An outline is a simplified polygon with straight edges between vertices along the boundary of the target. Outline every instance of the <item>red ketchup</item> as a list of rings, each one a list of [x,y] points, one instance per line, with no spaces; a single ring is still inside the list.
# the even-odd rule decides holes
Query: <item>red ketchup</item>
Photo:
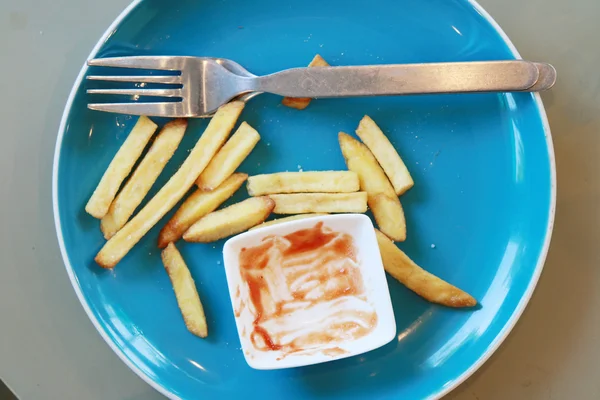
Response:
[[[337,345],[350,340],[355,340],[370,333],[377,325],[377,315],[374,309],[367,301],[353,237],[324,227],[323,222],[319,222],[312,228],[299,230],[284,236],[268,236],[259,245],[242,249],[239,256],[241,277],[248,293],[249,307],[254,316],[253,327],[250,338],[256,349],[264,351],[280,351],[284,354],[315,351],[320,351],[324,354],[337,355],[345,352]]]

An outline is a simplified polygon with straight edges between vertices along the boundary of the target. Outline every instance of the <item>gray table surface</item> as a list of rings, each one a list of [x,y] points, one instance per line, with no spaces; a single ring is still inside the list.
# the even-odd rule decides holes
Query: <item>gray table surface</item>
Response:
[[[3,133],[0,148],[0,185],[2,192],[0,253],[2,257],[2,272],[0,276],[0,377],[23,399],[160,399],[159,395],[126,367],[102,340],[89,321],[72,290],[61,260],[54,231],[51,203],[51,176],[52,154],[60,118],[68,93],[82,63],[100,35],[129,0],[93,0],[15,1],[5,0],[0,3],[0,35],[2,95],[0,101]],[[556,225],[548,260],[538,288],[522,319],[498,352],[470,379],[447,398],[456,400],[479,399],[600,399],[600,289],[600,244],[600,178],[600,73],[599,28],[593,27],[600,19],[600,2],[593,0],[482,0],[483,5],[505,30],[525,58],[550,62],[558,68],[559,80],[554,90],[544,95],[554,139],[558,169],[558,201]]]

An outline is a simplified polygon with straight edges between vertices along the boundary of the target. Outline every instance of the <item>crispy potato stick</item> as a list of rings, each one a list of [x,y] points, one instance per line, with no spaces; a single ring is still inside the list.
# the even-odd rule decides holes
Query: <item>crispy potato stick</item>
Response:
[[[188,330],[192,333],[202,338],[207,337],[208,333],[207,324],[202,304],[199,297],[195,284],[190,272],[181,255],[173,243],[169,243],[169,245],[162,251],[161,255],[162,261],[171,281],[176,296],[177,302]]]
[[[381,166],[388,177],[397,195],[401,195],[413,186],[414,182],[407,168],[399,155],[389,140],[377,125],[369,116],[365,116],[361,121],[356,131],[356,133],[371,151]]]
[[[472,296],[419,267],[386,236],[382,232],[375,230],[380,251],[385,270],[392,276],[412,291],[429,301],[450,307],[472,307],[478,303]]]
[[[123,181],[127,177],[146,145],[158,126],[145,116],[141,116],[105,171],[99,183],[85,207],[86,212],[96,218],[102,218],[108,212],[109,208]]]
[[[174,153],[182,139],[187,127],[187,121],[183,119],[178,119],[167,123],[156,137],[148,152],[112,203],[107,214],[101,219],[101,229],[106,239],[110,239],[127,221],[142,201]]]
[[[359,190],[359,180],[357,174],[351,171],[318,171],[314,172],[286,172],[269,174],[265,174],[253,176],[248,179],[247,187],[248,193],[252,196],[257,196],[267,194],[294,193],[332,193],[355,192]]]
[[[355,139],[344,133],[340,132],[339,137],[340,146],[347,165],[349,170],[356,172],[359,177],[361,189],[368,193],[368,204],[372,211],[376,221],[381,230],[393,240],[404,241],[406,237],[406,225],[404,213],[399,200],[390,182],[372,154],[366,146]]]
[[[291,221],[299,220],[318,216],[329,215],[326,213],[312,213],[308,214],[304,214],[294,215],[293,216],[276,219],[260,224],[249,229],[250,230],[261,228]]]
[[[272,211],[277,214],[294,214],[317,213],[363,213],[367,211],[367,192],[355,192],[353,193],[310,193],[288,194],[277,194],[268,196],[275,201],[275,209]]]
[[[274,201],[267,196],[250,198],[220,210],[210,213],[199,220],[186,231],[183,235],[184,240],[191,242],[211,242],[245,231],[254,226],[263,222],[271,213],[275,205]]]
[[[204,192],[198,189],[190,196],[185,201],[161,231],[159,235],[158,244],[158,248],[164,248],[168,243],[178,241],[186,230],[202,217],[214,211],[225,201],[235,193],[247,178],[247,174],[239,173],[235,173],[227,179],[218,187],[214,190],[209,192]]]
[[[310,98],[301,98],[283,97],[282,104],[289,107],[301,110],[305,109],[310,103],[312,99]],[[329,66],[329,65],[318,53],[307,67],[325,67]]]
[[[179,169],[160,190],[143,208],[140,212],[136,215],[104,245],[95,258],[96,263],[105,268],[111,268],[115,266],[144,235],[181,199],[194,183],[197,178],[225,141],[232,129],[244,106],[244,102],[234,101],[221,107],[213,117],[202,135],[184,162]]]
[[[215,189],[231,175],[251,152],[260,139],[259,133],[244,121],[237,130],[211,161],[199,177],[196,183],[200,190],[209,191]]]

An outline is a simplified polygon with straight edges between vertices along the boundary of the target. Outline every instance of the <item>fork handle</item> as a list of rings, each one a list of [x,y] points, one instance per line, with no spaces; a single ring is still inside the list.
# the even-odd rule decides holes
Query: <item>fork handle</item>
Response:
[[[411,64],[358,66],[295,68],[264,76],[255,78],[253,90],[291,97],[309,97],[313,98],[363,96],[477,92],[500,92],[525,91],[533,86],[538,80],[539,72],[534,63],[521,60],[507,61]]]

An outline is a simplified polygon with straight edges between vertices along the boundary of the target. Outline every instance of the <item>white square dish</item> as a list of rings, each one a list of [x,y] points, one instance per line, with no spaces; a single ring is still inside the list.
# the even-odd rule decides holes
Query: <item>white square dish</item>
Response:
[[[396,333],[396,325],[385,274],[372,222],[367,216],[360,214],[340,214],[314,217],[277,224],[243,233],[228,240],[223,247],[224,264],[240,342],[247,363],[254,369],[277,369],[310,365],[349,357],[379,348],[392,340]],[[307,246],[313,233],[328,240],[325,246]],[[352,246],[352,251],[342,250],[343,257],[332,257],[332,250],[339,250],[344,243]],[[260,254],[260,258],[248,259],[251,254]],[[291,249],[300,250],[298,254],[292,254]]]

